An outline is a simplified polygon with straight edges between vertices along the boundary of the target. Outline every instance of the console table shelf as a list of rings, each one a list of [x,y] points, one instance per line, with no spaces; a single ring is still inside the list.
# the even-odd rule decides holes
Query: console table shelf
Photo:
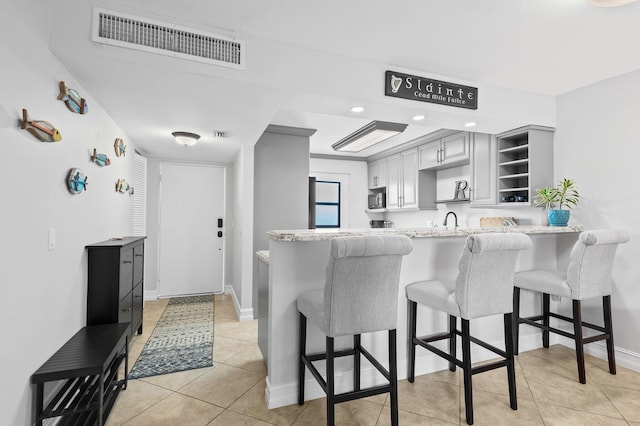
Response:
[[[36,386],[35,422],[37,426],[42,426],[44,418],[59,418],[58,425],[103,425],[107,418],[120,391],[127,388],[128,354],[128,338],[130,327],[129,323],[119,323],[84,327],[70,339],[32,375],[31,380]],[[44,383],[65,380],[62,386],[44,407]],[[124,379],[118,379],[118,370],[124,360]]]

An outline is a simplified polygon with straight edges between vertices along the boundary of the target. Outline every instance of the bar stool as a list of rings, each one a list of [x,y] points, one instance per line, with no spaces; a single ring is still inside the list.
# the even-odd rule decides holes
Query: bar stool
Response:
[[[584,344],[606,339],[609,368],[611,375],[616,373],[611,311],[612,271],[617,245],[629,241],[629,234],[623,230],[592,230],[581,233],[570,254],[570,262],[567,270],[534,270],[518,272],[514,277],[514,289],[513,310],[515,318],[514,331],[514,352],[518,355],[519,324],[528,324],[542,329],[543,344],[544,348],[549,348],[549,331],[574,340],[580,383],[586,384],[584,356]],[[581,315],[581,301],[586,298],[602,297],[603,307],[604,327],[584,322]],[[542,314],[523,318],[519,316],[520,294],[521,289],[542,293]],[[550,312],[550,295],[572,298],[573,317],[569,317]],[[573,323],[573,333],[549,326],[550,317]],[[583,337],[583,326],[602,333],[589,337]]]
[[[338,237],[332,239],[324,289],[309,291],[301,294],[297,300],[299,315],[299,364],[298,403],[304,404],[305,378],[305,367],[309,369],[327,395],[327,425],[335,425],[335,404],[343,402],[389,392],[390,396],[392,425],[398,425],[396,336],[398,287],[402,257],[412,251],[411,241],[407,236],[390,235],[386,236],[360,236]],[[389,370],[385,369],[361,344],[361,333],[388,330]],[[354,390],[335,395],[334,358],[354,355],[354,369],[353,374]],[[360,388],[360,355],[365,357],[390,383],[365,389]],[[326,339],[326,353],[306,354],[306,319],[325,333]],[[353,348],[335,351],[333,343],[336,336],[353,336]],[[326,382],[311,362],[326,359]]]
[[[527,249],[532,245],[529,237],[520,233],[473,234],[467,238],[458,263],[459,272],[456,280],[439,279],[412,283],[405,288],[408,301],[408,381],[413,383],[415,376],[415,366],[416,344],[449,361],[449,369],[454,372],[457,366],[464,370],[465,409],[467,424],[473,424],[472,375],[501,367],[507,367],[510,402],[510,408],[517,410],[517,404],[513,350],[512,311],[513,275],[520,250]],[[505,341],[505,351],[499,349],[470,335],[469,320],[497,314],[503,314]],[[449,331],[421,337],[416,336],[417,303],[445,312],[449,315]],[[470,345],[472,341],[504,358],[498,361],[476,367],[471,366]],[[441,340],[449,340],[449,354],[430,344],[430,343]],[[461,335],[462,351],[462,361],[456,357],[456,339]],[[457,317],[461,317],[461,331],[457,329]]]

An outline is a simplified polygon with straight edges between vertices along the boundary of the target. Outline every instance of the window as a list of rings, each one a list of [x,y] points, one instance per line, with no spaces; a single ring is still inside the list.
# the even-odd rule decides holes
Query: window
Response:
[[[316,228],[340,228],[340,182],[328,181],[316,181],[316,200],[315,204],[316,208]]]

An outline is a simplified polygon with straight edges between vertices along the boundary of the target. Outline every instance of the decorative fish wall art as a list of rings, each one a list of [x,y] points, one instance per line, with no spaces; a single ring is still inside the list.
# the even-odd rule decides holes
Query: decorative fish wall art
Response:
[[[96,149],[94,147],[93,152],[91,156],[90,161],[101,167],[107,166],[111,164],[110,160],[107,156],[106,154],[98,154]]]
[[[115,141],[114,146],[115,152],[117,157],[125,156],[127,146],[126,146],[121,138],[116,138]]]
[[[71,193],[75,195],[79,194],[86,190],[87,186],[87,178],[84,173],[82,169],[76,168],[70,169],[67,181],[68,188]]]
[[[57,99],[63,101],[66,105],[70,111],[81,114],[84,114],[88,112],[88,107],[86,102],[84,98],[82,98],[76,90],[67,87],[63,81],[60,81],[59,86],[60,90],[60,94]]]
[[[39,120],[31,120],[26,109],[22,110],[23,119],[21,128],[26,130],[43,142],[58,142],[62,140],[62,137],[59,131],[50,122]]]
[[[116,182],[116,192],[123,193],[128,193],[132,194],[133,193],[133,189],[125,179],[118,179]]]

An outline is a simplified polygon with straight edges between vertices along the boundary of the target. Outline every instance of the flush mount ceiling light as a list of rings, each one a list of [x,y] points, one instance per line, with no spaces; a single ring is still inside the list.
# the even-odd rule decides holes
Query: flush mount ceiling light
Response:
[[[621,6],[637,1],[635,0],[587,0],[588,3],[594,6],[603,7],[614,7]]]
[[[415,121],[420,121],[425,119],[425,116],[421,114],[419,114],[414,116],[411,118]]]
[[[200,135],[193,133],[180,131],[172,132],[172,133],[177,143],[184,145],[185,147],[194,145],[200,137]]]
[[[337,151],[350,152],[358,152],[373,145],[398,134],[406,130],[407,124],[379,121],[373,121],[332,145],[332,148]]]
[[[476,126],[477,123],[473,122],[466,122],[465,124],[464,122],[464,127],[472,127]]]
[[[355,113],[359,113],[364,111],[364,107],[360,106],[355,106],[351,107],[350,111]]]

